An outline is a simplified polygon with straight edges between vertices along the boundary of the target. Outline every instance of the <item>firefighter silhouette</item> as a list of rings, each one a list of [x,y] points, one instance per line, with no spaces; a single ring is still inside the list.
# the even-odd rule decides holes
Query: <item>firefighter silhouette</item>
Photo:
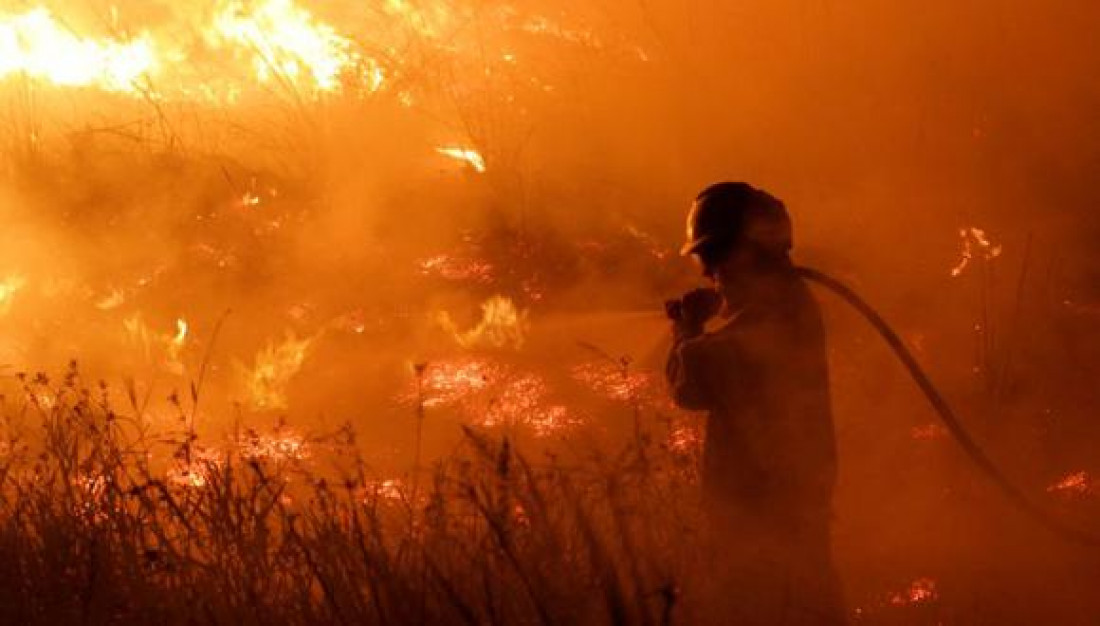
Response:
[[[665,371],[674,401],[683,408],[707,412],[702,474],[707,513],[719,548],[715,551],[720,583],[731,606],[716,609],[716,623],[759,624],[840,624],[846,622],[840,587],[831,558],[830,533],[836,466],[836,450],[830,402],[825,335],[819,307],[791,261],[792,226],[783,202],[745,183],[718,183],[700,193],[690,210],[684,255],[694,257],[713,288],[697,289],[668,304],[674,340]]]

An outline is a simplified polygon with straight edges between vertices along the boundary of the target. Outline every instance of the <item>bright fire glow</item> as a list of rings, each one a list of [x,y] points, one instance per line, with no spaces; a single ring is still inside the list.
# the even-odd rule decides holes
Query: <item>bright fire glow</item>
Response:
[[[563,405],[552,403],[548,400],[549,388],[544,379],[534,374],[523,374],[508,382],[480,417],[479,425],[486,427],[506,427],[525,426],[531,428],[538,437],[548,436],[578,424],[579,420]]]
[[[266,0],[261,2],[234,1],[226,4],[217,14],[208,37],[214,46],[234,45],[238,53],[249,57],[257,78],[262,83],[282,82],[292,87],[313,86],[317,91],[330,92],[340,90],[342,77],[355,72],[365,64],[355,49],[352,41],[338,34],[331,26],[319,22],[307,11],[290,0]],[[366,75],[371,89],[376,91],[381,85],[383,78],[379,68],[371,67]]]
[[[225,464],[225,456],[221,451],[211,448],[194,447],[190,449],[188,454],[178,454],[175,463],[168,471],[167,477],[170,484],[184,487],[201,488],[206,486]]]
[[[459,331],[456,325],[447,313],[440,313],[438,317],[440,325],[454,336],[459,345],[465,348],[483,347],[502,348],[508,347],[518,349],[524,345],[529,325],[526,311],[519,311],[512,300],[501,296],[495,296],[482,304],[482,318],[476,326],[466,331]]]
[[[150,75],[159,67],[152,41],[146,33],[130,41],[98,40],[77,36],[59,23],[47,9],[39,7],[17,15],[0,15],[0,80],[16,74],[44,80],[59,86],[76,87],[94,87],[113,92],[133,92],[141,79]]]
[[[925,577],[914,580],[906,590],[891,593],[889,597],[890,604],[897,606],[901,606],[928,603],[938,599],[938,592],[936,580]]]
[[[304,437],[294,432],[281,432],[270,435],[266,435],[251,431],[239,439],[238,446],[241,456],[247,459],[277,461],[304,460],[310,456],[310,447]]]
[[[985,230],[974,227],[968,227],[959,230],[962,247],[958,264],[951,271],[951,277],[960,277],[973,261],[977,258],[989,261],[998,257],[1003,253],[1003,247],[991,241]]]
[[[494,280],[495,269],[492,264],[479,259],[465,258],[447,255],[438,255],[419,261],[420,272],[425,275],[436,275],[446,280],[479,282],[488,283]]]
[[[4,314],[10,311],[16,293],[23,289],[26,284],[26,280],[20,276],[11,276],[0,281],[0,314]]]
[[[481,153],[471,148],[459,147],[441,147],[436,150],[440,154],[455,160],[465,163],[479,173],[485,173],[487,170],[487,165],[485,160]]]
[[[631,401],[640,399],[649,391],[654,390],[654,378],[651,374],[644,372],[630,371],[625,364],[621,365],[600,361],[581,364],[572,369],[573,378],[598,394],[613,400]]]
[[[501,368],[486,360],[470,358],[428,364],[423,373],[421,381],[424,406],[429,408],[449,405],[464,399],[471,394],[482,390],[501,378],[502,372]]]
[[[1078,471],[1065,476],[1055,483],[1047,488],[1047,492],[1071,496],[1085,496],[1092,492],[1094,488],[1094,483],[1089,474],[1084,471]]]
[[[245,386],[248,403],[254,410],[279,410],[288,408],[287,387],[292,378],[299,372],[304,364],[314,340],[310,338],[299,340],[293,333],[289,333],[281,344],[269,343],[256,355],[253,367],[245,372]]]

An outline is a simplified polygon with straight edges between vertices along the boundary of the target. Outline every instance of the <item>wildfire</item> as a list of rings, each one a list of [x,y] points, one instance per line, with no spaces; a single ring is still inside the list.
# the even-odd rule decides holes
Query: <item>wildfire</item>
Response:
[[[438,317],[439,324],[454,336],[459,345],[465,348],[481,347],[504,348],[509,347],[517,349],[523,347],[529,325],[526,311],[519,311],[512,300],[501,296],[495,296],[482,304],[482,318],[476,326],[464,332],[458,330],[457,326],[446,312],[440,313]]]
[[[0,16],[0,80],[16,75],[45,80],[58,86],[75,87],[95,87],[112,92],[133,92],[138,82],[156,71],[159,65],[153,43],[147,33],[129,41],[99,40],[75,35],[56,20],[47,8],[38,7],[17,15]]]
[[[269,343],[256,355],[253,367],[244,371],[244,384],[248,403],[254,410],[278,410],[288,408],[286,389],[291,379],[298,374],[304,364],[314,340],[313,338],[299,339],[292,333],[288,333],[281,344]]]
[[[0,80],[13,76],[23,76],[60,87],[93,87],[107,92],[163,98],[175,95],[212,95],[224,90],[232,101],[241,92],[241,85],[231,85],[227,91],[194,74],[194,68],[208,64],[210,51],[244,63],[251,71],[251,79],[266,87],[274,83],[306,96],[338,91],[350,84],[369,92],[380,90],[386,78],[382,69],[374,60],[364,57],[353,40],[344,36],[292,0],[217,0],[209,12],[210,22],[195,25],[196,39],[188,41],[145,30],[134,37],[81,35],[73,31],[46,8],[37,7],[18,14],[0,15]],[[112,10],[112,31],[120,31],[118,10]]]
[[[487,172],[487,165],[485,160],[481,153],[471,148],[461,147],[441,147],[437,149],[437,153],[460,162],[464,163],[480,174]]]
[[[1002,255],[1003,249],[1001,245],[992,243],[986,232],[982,229],[974,227],[960,229],[959,233],[962,243],[959,262],[951,271],[951,277],[960,277],[970,264],[977,258],[989,261]]]
[[[356,51],[352,41],[340,35],[330,26],[319,22],[307,11],[290,0],[267,0],[262,2],[235,1],[227,4],[217,13],[207,38],[214,47],[232,47],[235,54],[249,57],[257,78],[262,83],[280,82],[293,87],[310,87],[321,92],[333,92],[341,89],[343,76],[357,72],[371,91],[379,89],[385,79],[381,69],[363,59]]]

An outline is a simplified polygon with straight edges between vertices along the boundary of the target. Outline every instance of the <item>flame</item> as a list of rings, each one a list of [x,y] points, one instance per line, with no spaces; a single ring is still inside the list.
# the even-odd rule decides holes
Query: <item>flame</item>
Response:
[[[124,290],[119,288],[112,288],[110,292],[105,296],[99,299],[95,304],[97,309],[105,311],[116,309],[126,303],[126,294]]]
[[[314,340],[313,338],[299,339],[292,333],[287,333],[285,340],[279,344],[269,343],[256,355],[254,366],[245,371],[245,387],[248,404],[255,410],[276,410],[288,408],[286,389],[290,381],[302,368]]]
[[[321,92],[333,92],[341,90],[343,77],[358,73],[370,91],[379,90],[384,79],[381,69],[363,59],[356,50],[352,41],[338,34],[333,27],[317,21],[310,12],[298,6],[291,0],[267,0],[256,2],[240,0],[225,4],[216,15],[207,37],[215,47],[230,46],[236,53],[249,57],[257,79],[264,84],[278,82],[297,88],[305,87]]]
[[[147,32],[130,41],[99,40],[77,36],[59,24],[47,8],[38,7],[21,14],[0,16],[0,80],[16,74],[44,80],[59,86],[76,87],[95,87],[112,92],[137,92],[136,85],[158,69],[159,65],[153,43]]]
[[[501,296],[495,296],[482,304],[482,320],[473,328],[464,332],[458,330],[457,326],[446,312],[439,313],[438,318],[439,325],[452,334],[459,345],[465,348],[471,348],[480,346],[498,348],[512,347],[518,349],[523,346],[529,325],[526,311],[519,311],[512,300]]]
[[[177,328],[176,335],[168,340],[166,349],[167,351],[167,362],[169,370],[181,376],[184,370],[184,366],[181,360],[181,354],[184,349],[189,329],[188,323],[181,318],[176,320]]]
[[[153,360],[155,354],[160,354],[163,349],[164,367],[173,374],[180,375],[184,373],[185,367],[182,361],[182,353],[185,347],[189,331],[189,324],[182,318],[176,319],[176,333],[161,333],[150,329],[140,312],[136,313],[123,320],[123,326],[127,339],[133,344],[142,349],[144,355],[147,360]]]
[[[437,149],[437,153],[447,157],[466,164],[478,173],[483,173],[487,172],[487,167],[485,159],[480,152],[471,148],[461,147],[441,147]]]
[[[243,86],[234,84],[223,90],[194,73],[194,68],[209,64],[209,58],[195,58],[204,51],[215,51],[248,65],[253,80],[266,87],[274,83],[307,96],[341,91],[348,84],[369,92],[381,90],[386,77],[378,63],[361,55],[357,45],[292,0],[217,0],[209,13],[210,21],[194,25],[195,39],[189,41],[143,31],[134,37],[86,36],[72,31],[47,8],[37,7],[18,14],[0,14],[0,80],[14,76],[23,76],[60,87],[93,87],[109,92],[162,99],[168,95],[203,96],[217,101],[238,99]],[[112,10],[112,22],[118,22],[118,11]],[[154,83],[163,91],[152,92]],[[225,90],[225,98],[215,95]]]
[[[22,276],[14,275],[0,281],[0,316],[9,312],[13,303],[16,294],[26,286],[26,280]]]

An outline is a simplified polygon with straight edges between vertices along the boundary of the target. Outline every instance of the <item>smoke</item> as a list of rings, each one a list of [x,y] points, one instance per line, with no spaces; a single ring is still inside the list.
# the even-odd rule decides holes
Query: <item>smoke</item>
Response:
[[[367,432],[378,462],[402,466],[410,455],[416,364],[423,364],[443,408],[426,435],[432,454],[445,452],[474,412],[497,426],[529,413],[550,433],[557,418],[574,433],[592,412],[575,408],[585,376],[651,375],[660,360],[660,303],[700,280],[676,254],[688,200],[704,185],[724,178],[751,181],[785,200],[794,216],[798,260],[842,275],[885,311],[1013,475],[1035,491],[1077,472],[1096,473],[1097,341],[1096,177],[1100,158],[1100,54],[1093,42],[1100,6],[1093,1],[928,3],[857,0],[546,2],[209,0],[205,2],[42,3],[31,28],[27,3],[0,4],[0,115],[4,117],[0,166],[0,374],[55,368],[74,357],[93,375],[115,382],[129,378],[158,400],[205,375],[200,423],[225,429],[238,408],[257,421],[285,411],[319,429],[350,420]],[[1000,511],[967,471],[897,367],[852,316],[829,304],[835,398],[843,457],[838,541],[852,571],[872,570],[874,546],[887,546],[881,560],[939,576],[955,558],[926,552],[964,547]],[[980,233],[1003,252],[963,259],[959,231]],[[463,361],[474,345],[508,367]],[[498,329],[492,311],[504,311],[516,325]],[[988,540],[1031,535],[1016,528]]]

